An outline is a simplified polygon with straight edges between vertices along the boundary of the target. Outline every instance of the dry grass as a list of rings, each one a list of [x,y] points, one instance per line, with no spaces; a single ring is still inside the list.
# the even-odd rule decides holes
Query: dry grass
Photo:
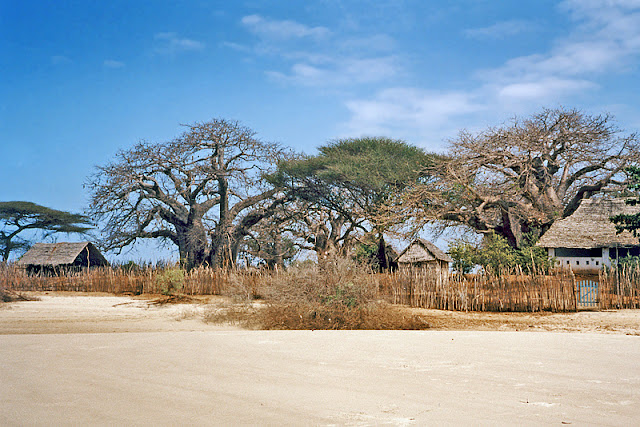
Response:
[[[267,272],[257,271],[247,274],[236,273],[230,277],[229,285],[223,293],[235,300],[237,304],[211,310],[205,317],[206,321],[214,323],[230,323],[257,329],[425,329],[430,326],[421,316],[405,313],[399,308],[379,300],[379,289],[378,276],[373,275],[362,266],[348,259],[335,258],[322,261],[318,264],[276,272]],[[262,300],[260,304],[251,304],[255,299]]]
[[[16,291],[69,291],[164,295],[158,303],[183,302],[200,295],[221,295],[229,298],[232,303],[222,309],[211,310],[206,316],[208,322],[239,323],[246,327],[266,329],[422,329],[429,326],[425,318],[416,318],[400,306],[459,311],[522,312],[568,312],[577,310],[576,278],[570,271],[560,270],[548,275],[506,271],[499,275],[454,275],[436,270],[406,270],[391,274],[374,274],[366,267],[347,259],[335,258],[280,271],[250,270],[227,271],[201,268],[186,272],[175,266],[161,269],[141,268],[130,270],[119,268],[106,268],[70,273],[58,276],[29,276],[17,266],[0,264],[0,286],[4,287],[0,295],[1,299],[16,298]],[[616,270],[608,270],[593,278],[600,282],[597,309],[640,308],[640,266],[627,265]]]
[[[18,292],[2,288],[0,288],[0,303],[20,301],[31,301],[38,300],[38,298],[30,297]]]

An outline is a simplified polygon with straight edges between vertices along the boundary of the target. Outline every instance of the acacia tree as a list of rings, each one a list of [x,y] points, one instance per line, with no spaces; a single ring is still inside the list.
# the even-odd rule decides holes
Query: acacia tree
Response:
[[[576,210],[582,200],[621,187],[621,173],[626,167],[640,160],[639,141],[637,134],[622,135],[609,115],[591,116],[576,110],[547,109],[525,120],[514,119],[510,124],[474,134],[464,131],[455,139],[451,141],[447,159],[430,168],[425,172],[432,177],[409,196],[410,205],[424,221],[440,220],[453,225],[465,225],[480,233],[495,233],[506,238],[512,247],[519,247],[524,233],[540,234],[545,232],[555,220],[569,216]]]
[[[21,201],[0,202],[0,252],[3,261],[8,261],[11,251],[24,251],[31,245],[31,241],[24,237],[24,232],[33,231],[41,232],[43,239],[55,233],[75,233],[84,235],[91,229],[89,220],[85,216],[49,208],[31,202]]]
[[[380,241],[379,265],[382,269],[387,267],[384,239],[384,233],[392,226],[402,222],[398,217],[391,221],[386,213],[388,208],[398,201],[401,191],[419,182],[421,175],[420,171],[432,162],[434,156],[402,141],[381,137],[363,137],[337,140],[319,148],[319,155],[280,164],[280,170],[293,194],[300,199],[321,208],[325,215],[315,224],[308,221],[305,225],[307,229],[315,229],[314,238],[309,241],[317,249],[321,249],[320,240],[332,236],[334,246],[339,242],[348,242],[355,231],[374,232]]]
[[[234,264],[240,243],[249,230],[262,219],[271,215],[284,200],[276,189],[262,179],[263,174],[268,173],[284,152],[277,145],[260,141],[252,130],[235,121],[215,119],[207,122],[188,125],[188,130],[173,140],[163,143],[140,142],[132,149],[120,151],[113,162],[97,168],[97,172],[89,179],[88,186],[91,193],[90,215],[104,224],[102,246],[106,249],[121,250],[141,238],[159,238],[173,243],[178,247],[182,264],[189,268],[207,263],[216,267]]]

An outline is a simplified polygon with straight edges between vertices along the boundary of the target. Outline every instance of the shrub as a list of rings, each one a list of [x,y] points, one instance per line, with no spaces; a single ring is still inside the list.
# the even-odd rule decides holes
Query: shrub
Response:
[[[496,274],[506,271],[511,271],[518,267],[527,272],[541,271],[546,273],[554,265],[554,260],[549,258],[546,250],[535,245],[537,238],[533,233],[524,233],[520,248],[513,249],[504,237],[492,233],[484,236],[482,243],[479,247],[463,239],[454,240],[450,244],[448,249],[453,261],[453,270],[459,273],[470,273],[475,265],[481,265],[485,271]]]
[[[371,274],[369,268],[351,259],[335,257],[323,260],[316,264],[307,264],[281,272],[260,276],[260,284],[248,275],[239,275],[234,279],[245,284],[238,284],[233,288],[241,291],[241,295],[245,295],[245,302],[250,303],[254,293],[259,294],[265,301],[258,306],[246,304],[213,309],[205,316],[205,321],[217,323],[234,323],[246,327],[261,329],[427,329],[429,324],[421,317],[405,312],[403,308],[377,301],[379,284],[379,277]],[[245,291],[250,288],[254,289],[250,293]]]
[[[161,294],[167,296],[173,295],[180,292],[184,286],[185,276],[185,271],[175,265],[174,267],[168,268],[164,270],[156,276],[156,284],[157,284]]]
[[[448,244],[448,252],[453,260],[452,267],[454,272],[464,274],[471,273],[477,263],[478,251],[475,245],[463,239],[455,239]]]

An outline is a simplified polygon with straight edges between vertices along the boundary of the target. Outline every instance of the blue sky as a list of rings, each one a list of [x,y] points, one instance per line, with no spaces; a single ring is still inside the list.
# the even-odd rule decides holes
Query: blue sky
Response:
[[[63,210],[82,211],[88,197],[81,186],[96,165],[107,163],[119,149],[126,149],[139,140],[164,141],[180,134],[182,124],[218,117],[240,120],[258,132],[259,137],[310,153],[330,139],[349,136],[382,135],[405,140],[431,151],[442,151],[460,129],[477,130],[550,107],[576,107],[591,113],[610,112],[616,116],[620,126],[630,132],[640,130],[640,112],[638,68],[640,61],[640,0],[495,1],[491,0],[435,1],[249,1],[23,1],[0,0],[0,200],[26,200]]]

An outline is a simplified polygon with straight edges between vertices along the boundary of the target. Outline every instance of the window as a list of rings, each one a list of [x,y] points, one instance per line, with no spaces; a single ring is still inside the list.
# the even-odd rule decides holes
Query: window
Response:
[[[595,265],[598,266],[599,265],[599,261],[595,261]]]
[[[567,265],[570,265],[570,261],[568,260],[566,261]]]
[[[586,265],[589,265],[589,261],[586,261]]]
[[[624,258],[630,256],[640,256],[640,247],[632,247],[628,248],[609,248],[609,257],[612,259]]]
[[[592,248],[588,249],[580,248],[555,248],[555,256],[560,257],[579,257],[594,258],[598,258],[602,257],[602,248]]]
[[[580,263],[581,262],[577,260],[576,263],[576,265],[579,265]]]

